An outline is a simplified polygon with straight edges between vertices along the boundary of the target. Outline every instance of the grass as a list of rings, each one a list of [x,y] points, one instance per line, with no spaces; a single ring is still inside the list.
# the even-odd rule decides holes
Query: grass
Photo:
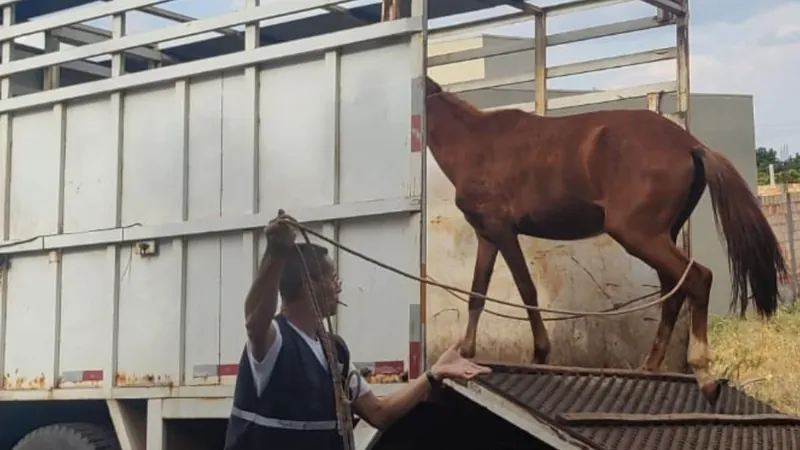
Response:
[[[718,376],[727,378],[736,383],[743,383],[745,391],[756,398],[771,404],[780,411],[791,414],[800,415],[800,306],[796,305],[789,307],[781,307],[778,313],[770,320],[766,321],[754,316],[743,320],[733,316],[713,317],[710,324],[709,337],[714,360],[714,371]]]

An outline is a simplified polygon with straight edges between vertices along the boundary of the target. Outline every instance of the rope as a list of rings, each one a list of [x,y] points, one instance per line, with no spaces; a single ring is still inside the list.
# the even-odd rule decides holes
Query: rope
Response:
[[[284,221],[300,230],[306,238],[308,233],[342,250],[391,272],[415,281],[440,288],[452,293],[456,292],[487,301],[521,309],[571,316],[563,319],[586,317],[602,317],[617,316],[648,309],[664,302],[676,293],[684,283],[695,260],[691,258],[680,278],[671,290],[657,299],[632,308],[623,308],[601,311],[574,311],[517,304],[487,296],[487,295],[469,291],[435,281],[431,279],[425,279],[403,271],[376,260],[344,245],[295,221],[285,220]],[[512,315],[507,318],[514,318]]]
[[[338,425],[338,431],[343,440],[344,450],[355,450],[355,445],[350,400],[338,367],[338,360],[334,343],[328,330],[333,330],[330,316],[322,314],[321,307],[323,301],[331,301],[327,298],[320,299],[312,283],[308,283],[312,309],[316,320],[317,334],[321,343],[331,377],[333,381],[335,406]],[[308,230],[294,221],[283,218],[283,222],[297,227],[307,243],[311,244],[308,234]],[[311,280],[311,275],[306,261],[301,252],[298,252],[307,280]],[[314,259],[319,273],[321,269],[319,259]],[[285,216],[283,209],[278,211],[279,218]],[[323,317],[328,326],[327,331],[323,322]]]
[[[487,301],[522,309],[566,315],[570,317],[550,318],[542,320],[566,320],[580,317],[595,316],[615,316],[646,309],[661,303],[676,293],[685,281],[694,260],[690,260],[680,279],[668,293],[655,300],[636,307],[626,309],[620,308],[594,312],[562,310],[558,309],[516,304],[494,298],[441,283],[431,277],[423,278],[408,273],[367,256],[319,233],[295,221],[285,217],[285,212],[281,209],[278,214],[280,221],[294,227],[300,231],[306,243],[311,243],[309,236],[310,234],[342,250],[391,272],[415,281],[443,289],[460,300],[467,301],[455,293],[459,293],[483,299]],[[338,431],[343,440],[344,450],[355,450],[352,416],[350,405],[349,390],[343,383],[342,376],[338,369],[338,362],[335,348],[328,330],[333,330],[329,315],[324,317],[329,328],[325,328],[321,311],[321,301],[314,289],[313,283],[309,283],[312,309],[315,316],[318,335],[320,339],[334,386]],[[514,320],[523,320],[525,319],[487,310],[490,314]],[[311,279],[307,263],[300,252],[301,261],[307,280]],[[626,302],[625,306],[653,295],[649,294]],[[348,385],[353,374],[350,373],[347,378]],[[316,259],[317,269],[321,269],[319,261]]]
[[[617,310],[634,303],[657,295],[661,291],[656,291],[637,297],[627,301],[620,305],[601,311],[604,312]],[[494,316],[511,320],[524,321],[529,321],[528,317],[515,316],[494,311],[484,307],[483,313],[484,312]],[[468,305],[469,301],[468,298],[465,298],[448,288],[442,288],[453,297]],[[541,319],[544,321],[561,321],[579,318],[574,316],[566,316],[564,317],[548,317]],[[435,282],[438,280],[428,274],[427,278]]]

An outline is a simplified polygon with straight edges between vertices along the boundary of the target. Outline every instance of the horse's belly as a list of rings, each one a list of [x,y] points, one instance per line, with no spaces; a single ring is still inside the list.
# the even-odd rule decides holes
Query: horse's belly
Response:
[[[558,210],[536,212],[520,220],[517,226],[517,231],[521,234],[552,240],[576,240],[590,238],[602,234],[604,230],[604,212],[602,208],[593,205],[586,207],[565,208]]]

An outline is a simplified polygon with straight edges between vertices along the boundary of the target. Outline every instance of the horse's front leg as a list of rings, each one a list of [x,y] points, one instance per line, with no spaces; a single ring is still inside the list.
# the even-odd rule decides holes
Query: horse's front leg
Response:
[[[538,295],[537,290],[533,282],[516,234],[509,232],[496,242],[498,247],[510,270],[521,297],[525,305],[533,307],[538,307]],[[551,349],[551,343],[539,310],[527,310],[534,341],[533,361],[538,364],[545,364]]]
[[[497,246],[476,232],[478,242],[478,246],[471,289],[472,292],[486,296],[492,275],[498,252]],[[477,330],[479,319],[485,305],[485,299],[477,296],[471,295],[469,299],[469,317],[461,352],[464,357],[470,358],[474,357],[476,352]]]

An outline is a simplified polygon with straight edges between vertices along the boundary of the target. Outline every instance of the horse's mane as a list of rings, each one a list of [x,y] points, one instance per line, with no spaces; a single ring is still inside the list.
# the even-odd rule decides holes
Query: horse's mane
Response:
[[[468,122],[475,119],[480,118],[487,114],[470,103],[454,94],[446,91],[442,91],[434,95],[440,98],[443,102],[447,103],[454,107],[454,114],[461,122]]]

